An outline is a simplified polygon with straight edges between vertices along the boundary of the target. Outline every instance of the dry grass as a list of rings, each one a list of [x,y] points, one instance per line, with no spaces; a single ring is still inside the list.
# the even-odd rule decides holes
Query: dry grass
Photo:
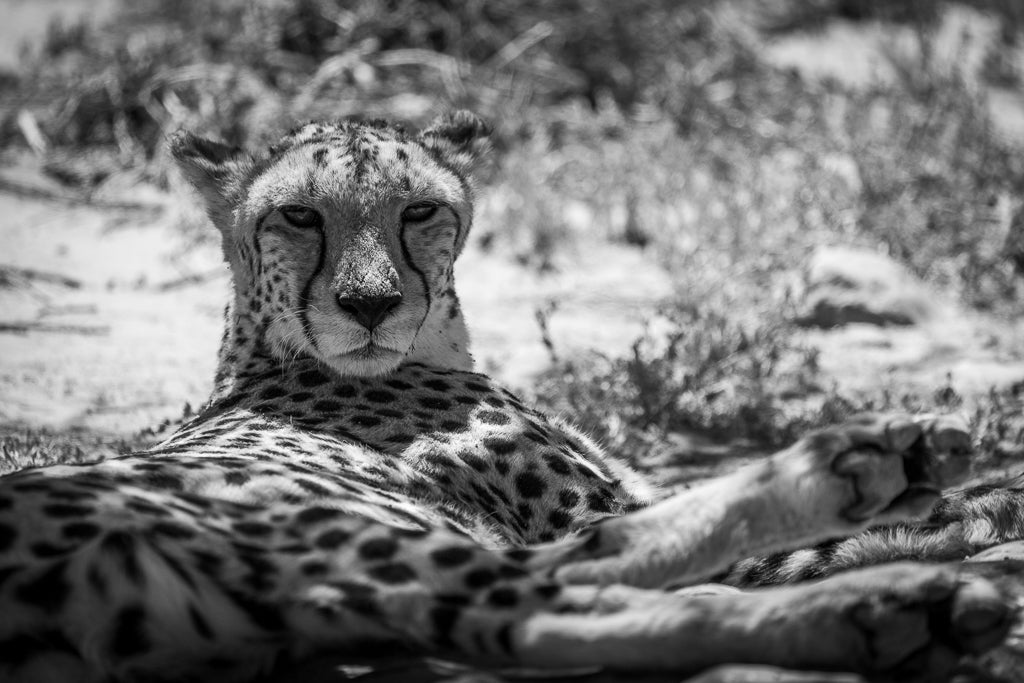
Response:
[[[10,425],[0,428],[0,474],[26,468],[56,464],[90,462],[126,453],[141,448],[146,442],[145,438],[128,439],[111,435],[103,435],[81,430],[55,431],[26,426]]]

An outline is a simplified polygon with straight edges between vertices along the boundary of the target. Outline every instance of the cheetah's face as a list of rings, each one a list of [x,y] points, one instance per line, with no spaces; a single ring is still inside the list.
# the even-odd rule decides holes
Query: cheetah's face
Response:
[[[247,307],[264,322],[266,340],[275,354],[284,359],[298,354],[315,356],[344,375],[378,375],[394,369],[421,344],[431,343],[420,335],[429,319],[446,317],[452,304],[452,265],[466,239],[473,213],[469,170],[482,145],[483,124],[474,116],[461,112],[445,118],[416,137],[382,124],[310,124],[292,133],[261,157],[245,155],[190,136],[177,136],[171,148],[191,181],[205,195],[211,216],[222,232],[225,252],[234,273],[237,292],[248,292]]]

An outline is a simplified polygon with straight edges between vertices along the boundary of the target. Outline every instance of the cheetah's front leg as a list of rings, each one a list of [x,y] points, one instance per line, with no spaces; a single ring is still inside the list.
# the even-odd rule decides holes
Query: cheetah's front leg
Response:
[[[573,583],[621,583],[651,587],[704,580],[741,557],[814,544],[825,539],[849,535],[876,524],[924,517],[938,499],[940,487],[951,484],[966,472],[970,439],[965,425],[956,417],[920,418],[865,415],[835,427],[817,431],[770,458],[684,492],[644,510],[601,523],[572,541],[559,543],[539,553],[535,563],[555,568],[558,578]]]
[[[993,586],[984,580],[960,577],[949,567],[903,564],[852,572],[814,584],[725,595],[698,597],[660,594],[617,585],[598,589],[579,585],[566,589],[566,599],[581,591],[578,601],[588,606],[575,614],[570,604],[553,613],[534,615],[518,627],[514,641],[520,657],[529,663],[553,667],[598,664],[621,670],[671,670],[688,674],[721,664],[763,664],[790,669],[857,672],[874,679],[909,681],[945,681],[963,655],[980,653],[1000,643],[1011,624],[1011,610]]]

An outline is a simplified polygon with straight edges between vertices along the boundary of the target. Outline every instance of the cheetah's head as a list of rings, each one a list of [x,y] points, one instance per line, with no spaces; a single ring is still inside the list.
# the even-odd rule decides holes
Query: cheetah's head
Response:
[[[411,360],[469,370],[466,332],[453,287],[452,266],[466,240],[472,217],[471,170],[487,149],[487,126],[474,114],[459,111],[445,116],[415,136],[381,122],[312,123],[293,131],[264,153],[250,153],[182,132],[171,138],[171,151],[190,183],[202,194],[209,215],[221,233],[224,251],[233,273],[237,307],[257,323],[271,351],[280,358],[311,354],[344,375],[379,375]]]

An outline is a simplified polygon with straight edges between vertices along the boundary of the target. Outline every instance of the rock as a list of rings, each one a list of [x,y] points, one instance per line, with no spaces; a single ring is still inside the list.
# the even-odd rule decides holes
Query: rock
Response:
[[[915,325],[933,317],[936,313],[935,295],[904,266],[887,256],[871,250],[845,246],[818,247],[810,257],[804,276],[806,286],[803,314],[795,321],[802,326],[829,328],[854,323],[867,323],[881,326],[892,325]]]

